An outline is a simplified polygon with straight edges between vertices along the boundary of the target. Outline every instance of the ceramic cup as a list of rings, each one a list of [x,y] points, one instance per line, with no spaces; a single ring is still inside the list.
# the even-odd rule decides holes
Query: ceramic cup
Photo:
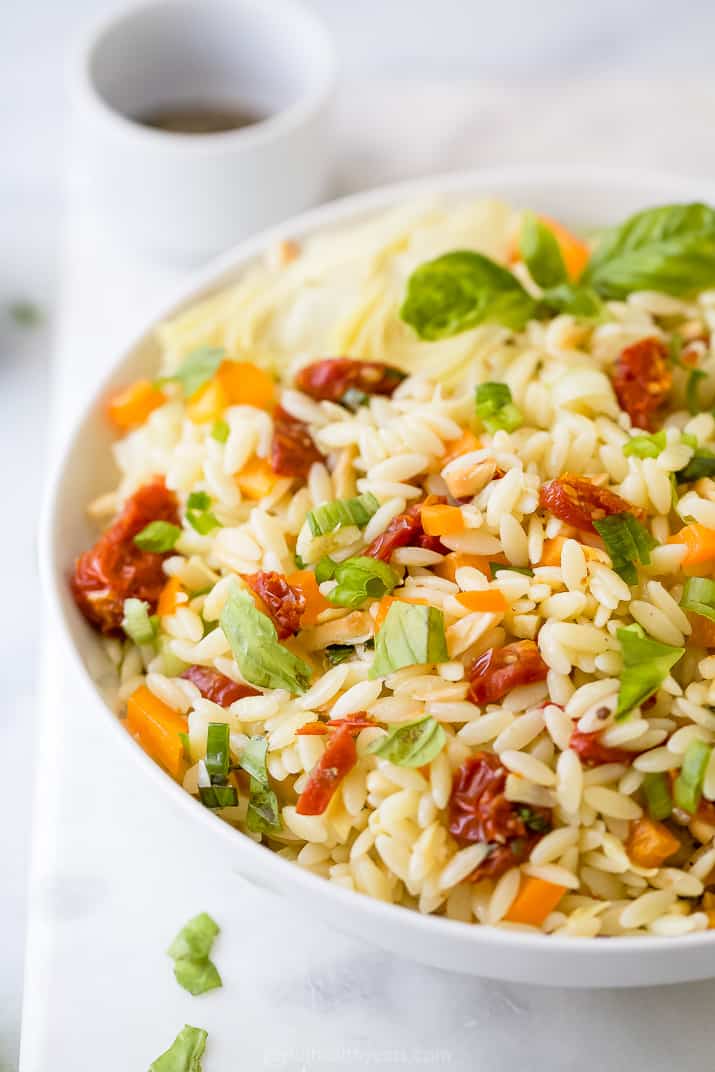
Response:
[[[71,89],[75,161],[82,191],[93,211],[129,244],[144,253],[174,260],[197,261],[272,223],[315,204],[327,195],[330,174],[329,125],[336,78],[334,46],[320,23],[296,0],[141,0],[96,23],[85,36],[74,59]],[[178,134],[144,125],[138,120],[160,110],[191,103],[209,105],[234,105],[265,118],[240,129],[208,134]]]

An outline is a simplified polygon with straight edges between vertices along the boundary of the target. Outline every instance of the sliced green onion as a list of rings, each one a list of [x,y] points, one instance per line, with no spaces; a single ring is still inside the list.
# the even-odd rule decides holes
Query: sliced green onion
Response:
[[[165,676],[172,677],[178,676],[191,665],[177,657],[171,649],[173,638],[165,635],[160,635],[158,639],[158,649],[162,659],[162,672]]]
[[[228,785],[199,786],[199,797],[203,805],[212,809],[216,809],[236,805],[238,801],[237,795],[235,787]]]
[[[643,789],[649,814],[652,819],[660,821],[669,818],[672,812],[672,802],[669,779],[663,772],[645,774],[643,782]]]
[[[149,616],[149,603],[136,598],[126,598],[123,605],[123,617],[121,625],[126,635],[137,645],[153,643],[156,637],[158,626],[158,619],[155,615]]]
[[[527,806],[521,806],[518,810],[518,815],[528,829],[534,832],[543,833],[551,828],[549,819],[545,816],[536,812],[531,808]]]
[[[250,780],[250,795],[246,821],[247,828],[252,832],[267,833],[276,833],[282,829],[277,797],[274,791],[265,787],[255,779]]]
[[[368,676],[373,679],[387,675],[403,667],[417,665],[436,664],[448,661],[443,612],[431,606],[407,603],[396,600],[391,605],[376,638],[374,660]]]
[[[640,458],[654,458],[658,456],[666,446],[667,442],[666,432],[663,430],[652,434],[638,434],[629,439],[623,447],[623,453],[625,457],[634,456]]]
[[[680,605],[684,610],[696,613],[715,622],[715,581],[708,578],[696,577],[690,577],[686,580]]]
[[[338,584],[328,595],[329,601],[337,605],[355,609],[363,605],[367,599],[377,599],[390,592],[400,583],[400,576],[393,568],[380,560],[365,556],[358,556],[346,560],[335,565],[334,574]]]
[[[511,432],[521,426],[523,422],[522,414],[518,408],[513,402],[510,388],[505,383],[488,382],[479,385],[476,390],[476,410],[477,416],[486,429],[493,434],[499,430]]]
[[[603,539],[612,562],[613,569],[626,583],[633,585],[637,583],[638,577],[635,563],[639,562],[646,565],[650,563],[650,551],[656,546],[656,542],[641,523],[630,512],[612,515],[593,522],[594,526]]]
[[[221,525],[210,509],[212,499],[206,492],[192,492],[187,500],[186,518],[193,528],[201,535],[206,535]]]
[[[317,563],[315,567],[315,573],[316,581],[319,585],[326,581],[334,578],[337,564],[330,556],[324,555]]]
[[[194,996],[202,994],[214,989],[222,987],[222,979],[214,963],[209,959],[198,961],[187,959],[180,959],[174,963],[174,974],[177,981],[182,987]]]
[[[689,744],[684,756],[680,772],[674,783],[673,790],[674,803],[677,807],[690,814],[694,814],[697,810],[702,794],[702,787],[712,750],[710,746],[701,740],[695,739]]]
[[[189,399],[215,375],[225,356],[224,348],[206,347],[200,347],[188,354],[177,371],[172,375],[163,377],[158,381],[159,385],[169,382],[178,382],[181,386],[185,398]]]
[[[308,513],[307,519],[311,534],[315,536],[325,535],[340,527],[351,526],[364,527],[370,519],[377,511],[380,505],[376,497],[371,492],[354,498],[339,500],[323,504]]]
[[[252,779],[266,788],[269,784],[266,760],[268,742],[266,737],[255,736],[250,739],[242,751],[238,761],[240,767],[250,775]]]
[[[655,693],[665,680],[675,665],[685,653],[685,648],[666,645],[647,637],[641,627],[635,623],[626,627],[618,629],[616,634],[620,645],[623,662],[617,706],[615,716],[618,721]]]
[[[325,658],[329,665],[334,666],[339,664],[352,657],[355,653],[355,648],[351,645],[330,645],[325,649],[324,654]]]
[[[498,573],[505,570],[521,574],[527,576],[534,576],[534,570],[528,567],[517,567],[509,564],[505,564],[494,562],[489,562],[489,567],[492,579],[496,578]]]
[[[229,727],[227,723],[209,723],[208,727],[205,762],[206,768],[213,784],[223,784],[229,772],[230,766],[229,737]]]
[[[339,401],[344,406],[354,412],[369,402],[370,396],[357,388],[352,387],[347,389]]]
[[[210,435],[214,439],[220,443],[225,443],[229,437],[230,429],[228,422],[221,418],[213,424]]]
[[[201,1058],[204,1052],[207,1036],[207,1031],[186,1024],[168,1050],[158,1057],[149,1068],[149,1072],[201,1072],[202,1067]]]
[[[214,940],[220,932],[220,928],[212,918],[206,913],[201,913],[187,922],[177,935],[167,951],[169,956],[173,959],[187,958],[200,959],[210,955]]]
[[[181,529],[172,523],[164,521],[152,521],[134,537],[134,542],[141,550],[159,553],[166,553],[174,547],[181,534]]]
[[[715,475],[715,454],[707,448],[695,446],[694,454],[685,466],[674,475],[678,483],[691,482],[701,478]]]
[[[228,596],[220,618],[220,625],[229,643],[244,680],[262,688],[283,688],[292,693],[302,693],[306,691],[312,675],[311,669],[306,663],[278,641],[275,626],[268,616],[258,611],[250,595],[234,581],[229,589]]]
[[[386,735],[372,742],[367,749],[368,753],[375,754],[399,766],[406,767],[419,767],[431,762],[442,749],[446,740],[446,734],[441,725],[431,716],[422,719],[400,724],[388,731]]]

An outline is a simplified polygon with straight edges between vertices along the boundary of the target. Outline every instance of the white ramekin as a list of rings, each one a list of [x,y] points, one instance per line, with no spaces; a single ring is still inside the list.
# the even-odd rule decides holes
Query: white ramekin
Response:
[[[330,173],[329,130],[337,67],[333,45],[319,21],[296,0],[139,0],[92,24],[73,55],[70,75],[72,156],[79,187],[90,208],[126,243],[145,254],[193,262],[225,248],[245,236],[311,206],[326,196]],[[237,101],[269,117],[243,129],[212,134],[177,135],[142,125],[134,119],[158,108],[194,101],[223,103]]]

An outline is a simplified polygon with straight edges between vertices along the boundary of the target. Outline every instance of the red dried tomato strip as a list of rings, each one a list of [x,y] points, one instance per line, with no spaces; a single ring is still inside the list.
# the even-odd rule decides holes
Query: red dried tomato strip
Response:
[[[223,707],[228,707],[234,702],[245,697],[260,695],[259,691],[246,684],[238,683],[218,671],[211,668],[197,665],[192,665],[182,672],[181,677],[194,683],[203,697]]]
[[[324,457],[315,444],[306,423],[294,417],[278,405],[273,414],[273,433],[269,461],[272,470],[279,475],[306,479],[312,463],[323,461]]]
[[[166,578],[161,565],[168,554],[143,551],[134,544],[134,537],[153,520],[179,524],[178,503],[173,493],[167,490],[163,478],[157,478],[150,483],[142,486],[127,500],[121,513],[94,545],[77,558],[70,582],[71,591],[78,607],[91,624],[107,634],[118,632],[122,624],[124,599],[134,597],[147,602],[154,612]]]
[[[305,724],[296,731],[296,735],[324,735],[333,729],[337,729],[347,725],[355,734],[359,733],[362,729],[374,727],[378,723],[371,716],[363,712],[359,712],[342,718],[332,719],[326,722],[317,721]]]
[[[304,815],[320,815],[325,811],[337,788],[343,779],[355,765],[357,761],[357,750],[351,726],[346,725],[339,728],[320,759],[311,772],[305,787],[298,799],[296,806],[297,813]]]
[[[635,753],[602,744],[600,740],[600,731],[583,732],[576,729],[572,732],[569,742],[569,748],[577,753],[585,765],[598,765],[610,763],[619,763],[630,764],[635,757]]]
[[[613,385],[620,407],[629,414],[633,426],[650,432],[654,430],[656,412],[664,403],[672,387],[672,372],[667,359],[667,350],[663,342],[656,338],[644,338],[625,348],[616,360],[613,371]]]
[[[565,473],[560,477],[541,485],[539,496],[541,507],[568,524],[582,531],[596,532],[594,522],[610,515],[627,512],[640,519],[644,516],[642,510],[636,507],[608,489],[598,486],[586,478]]]
[[[468,699],[479,705],[496,702],[502,698],[514,687],[545,680],[549,669],[541,657],[536,642],[529,640],[520,640],[500,648],[490,648],[476,659],[469,671],[470,685]]]
[[[301,618],[305,610],[306,601],[303,591],[289,584],[284,575],[274,571],[260,571],[250,575],[244,575],[243,579],[262,601],[276,628],[278,638],[283,639],[298,632]]]
[[[387,562],[396,549],[407,546],[416,546],[446,554],[448,550],[441,542],[439,537],[427,535],[423,529],[421,521],[421,511],[425,503],[435,505],[445,501],[443,497],[429,496],[420,503],[411,505],[404,513],[396,515],[388,524],[385,530],[371,542],[363,554]]]
[[[355,389],[367,394],[390,396],[406,376],[401,370],[383,363],[358,360],[345,357],[339,357],[320,360],[309,365],[300,370],[296,378],[296,387],[314,399],[339,402],[350,388]]]
[[[487,876],[496,877],[527,856],[533,846],[551,826],[551,809],[516,804],[506,799],[505,790],[507,771],[495,753],[478,752],[463,763],[455,777],[448,807],[448,829],[457,839],[465,843],[486,842],[493,846],[489,855],[470,877],[475,881]],[[537,823],[544,828],[538,831],[529,828],[527,822]]]

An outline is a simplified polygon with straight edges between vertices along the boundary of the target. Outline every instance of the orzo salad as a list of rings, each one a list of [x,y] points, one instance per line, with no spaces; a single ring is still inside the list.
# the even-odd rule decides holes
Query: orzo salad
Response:
[[[586,240],[550,219],[491,201],[407,206],[338,233],[282,243],[232,285],[184,310],[155,331],[162,364],[154,378],[130,383],[107,401],[120,483],[88,508],[103,532],[76,563],[71,582],[77,605],[102,638],[117,675],[119,716],[143,749],[206,808],[294,863],[351,890],[453,920],[577,936],[680,935],[715,927],[715,210],[699,204],[654,207]]]

